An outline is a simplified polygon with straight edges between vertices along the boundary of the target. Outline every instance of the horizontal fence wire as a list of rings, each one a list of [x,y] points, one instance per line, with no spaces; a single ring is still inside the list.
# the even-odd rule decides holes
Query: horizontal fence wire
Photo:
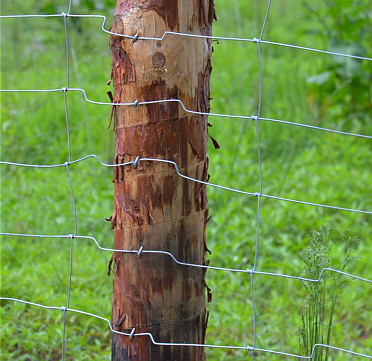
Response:
[[[343,135],[352,136],[369,139],[372,139],[372,135],[368,135],[348,132],[316,126],[300,123],[292,122],[284,120],[271,118],[243,115],[201,112],[188,109],[186,107],[180,99],[167,99],[148,101],[140,101],[136,100],[132,102],[122,103],[113,102],[111,103],[92,100],[88,98],[85,90],[78,88],[62,88],[58,89],[0,89],[0,92],[47,92],[45,93],[52,92],[77,91],[82,93],[85,100],[89,103],[98,105],[121,106],[137,106],[161,103],[172,103],[176,102],[180,104],[183,110],[188,113],[198,115],[203,115],[224,118],[231,118],[251,120],[252,122],[259,120],[301,127]]]
[[[111,323],[108,319],[101,316],[83,311],[65,307],[47,306],[14,298],[2,297],[0,299],[6,301],[12,301],[46,309],[59,310],[65,313],[67,311],[88,316],[105,321],[108,325],[112,333],[128,336],[132,341],[133,337],[148,336],[154,345],[163,346],[197,347],[201,347],[225,349],[230,349],[252,351],[275,354],[285,356],[303,359],[311,359],[314,355],[316,349],[322,347],[354,355],[372,359],[372,357],[364,354],[341,348],[325,344],[315,344],[312,350],[311,355],[307,356],[277,351],[269,349],[257,348],[249,346],[216,345],[212,344],[174,343],[162,342],[156,341],[150,332],[135,333],[135,328],[132,329],[130,333],[118,331],[113,328]]]
[[[246,38],[205,35],[167,31],[160,37],[142,36],[138,34],[118,34],[105,29],[106,17],[102,15],[85,15],[71,14],[72,0],[68,0],[68,11],[57,14],[39,14],[1,15],[0,19],[21,18],[62,18],[64,23],[66,54],[66,86],[56,89],[1,89],[0,92],[32,92],[39,93],[62,92],[64,99],[67,136],[68,160],[59,164],[28,164],[6,161],[0,161],[2,165],[38,168],[50,168],[65,167],[70,189],[74,223],[74,232],[67,235],[24,234],[20,233],[0,232],[2,236],[42,238],[63,238],[70,239],[69,278],[66,306],[57,307],[44,305],[11,297],[0,297],[1,300],[20,303],[48,310],[59,310],[63,312],[62,357],[65,361],[66,337],[66,312],[71,312],[99,319],[107,323],[112,332],[130,337],[148,336],[153,344],[163,346],[202,347],[245,350],[251,353],[252,360],[254,360],[254,352],[260,352],[302,359],[312,359],[317,348],[326,348],[370,359],[372,356],[324,344],[315,344],[309,356],[260,348],[256,347],[257,331],[253,275],[288,278],[304,282],[320,283],[325,272],[331,272],[372,284],[372,280],[327,267],[322,270],[317,279],[313,279],[285,274],[265,272],[256,270],[258,249],[260,238],[260,212],[261,198],[265,198],[337,210],[361,213],[371,215],[372,211],[321,204],[285,198],[263,193],[263,183],[259,131],[259,121],[263,121],[295,126],[343,135],[372,139],[372,135],[358,134],[277,119],[261,117],[262,91],[263,86],[262,71],[261,44],[273,45],[331,55],[357,59],[363,61],[372,61],[372,58],[328,51],[296,45],[262,40],[270,12],[271,0],[269,0],[265,17],[259,38]],[[78,223],[73,185],[70,174],[70,166],[91,158],[96,159],[100,165],[107,167],[129,166],[133,165],[137,166],[139,162],[155,162],[166,163],[174,167],[176,173],[187,181],[191,181],[257,198],[257,223],[254,265],[252,269],[244,269],[226,268],[185,262],[176,258],[172,253],[165,250],[152,250],[146,249],[142,246],[137,250],[130,250],[116,249],[102,247],[94,237],[78,235]],[[164,255],[170,257],[177,264],[187,267],[195,267],[220,271],[246,273],[250,276],[252,295],[253,321],[253,346],[244,346],[158,342],[150,332],[142,333],[136,333],[134,327],[130,333],[126,333],[115,330],[109,320],[96,314],[70,308],[73,264],[72,265],[74,240],[83,239],[92,241],[100,251],[129,253],[140,257],[145,254],[154,255]],[[139,41],[161,41],[170,36],[177,36],[204,39],[250,42],[257,45],[260,77],[258,107],[256,115],[238,115],[200,112],[186,108],[181,99],[156,99],[149,101],[132,100],[126,103],[109,103],[92,100],[88,98],[85,90],[80,88],[70,88],[70,75],[68,25],[69,17],[90,18],[98,18],[102,20],[101,30],[108,34],[130,39],[134,42]],[[97,155],[93,154],[72,161],[67,92],[81,92],[86,101],[93,104],[114,106],[140,106],[149,104],[178,102],[184,111],[191,114],[250,120],[255,123],[260,181],[260,192],[249,192],[203,181],[189,177],[181,173],[176,162],[164,159],[144,158],[137,156],[134,160],[119,164],[108,164],[101,161]]]
[[[63,13],[51,14],[38,14],[6,15],[0,16],[0,18],[6,19],[17,18],[39,18],[62,17],[93,18],[103,19],[101,28],[105,33],[130,39],[133,41],[142,40],[163,41],[166,36],[170,35],[205,39],[218,40],[249,42],[254,43],[256,38],[232,37],[209,35],[204,35],[170,31],[165,31],[162,36],[158,37],[140,36],[137,34],[132,35],[116,33],[105,29],[105,24],[107,20],[106,16],[102,15],[87,14],[74,14],[62,12]],[[259,41],[264,44],[279,46],[325,54],[329,55],[346,57],[361,60],[372,61],[372,58],[345,53],[328,51],[314,48],[297,45],[278,42],[263,40]]]
[[[372,211],[353,208],[349,208],[330,205],[318,203],[310,202],[287,198],[256,192],[251,192],[237,189],[204,181],[187,176],[181,173],[176,162],[164,159],[148,158],[140,158],[137,162],[153,162],[166,163],[174,166],[176,173],[181,177],[185,179],[212,187],[254,197],[260,197],[282,201],[318,207],[364,214],[372,215]],[[132,165],[135,163],[135,160],[117,164],[108,164],[101,161],[97,155],[91,154],[73,161],[69,162],[48,165],[40,164],[29,164],[12,162],[0,161],[0,164],[15,166],[34,168],[46,168],[69,167],[69,165],[77,163],[90,158],[94,158],[102,165],[108,167],[116,167]]]
[[[266,272],[254,270],[249,268],[245,269],[218,267],[200,264],[189,263],[178,259],[171,252],[160,250],[151,250],[145,249],[142,245],[138,250],[134,249],[118,249],[102,247],[95,237],[90,236],[72,235],[73,234],[65,235],[55,235],[33,234],[12,233],[4,232],[0,232],[0,235],[7,236],[18,237],[41,238],[65,238],[84,239],[93,241],[97,248],[102,251],[125,253],[136,255],[139,257],[143,254],[159,254],[166,255],[173,259],[174,262],[180,265],[199,268],[242,273],[262,275],[277,277],[288,278],[306,282],[310,282],[317,283],[321,281],[325,272],[328,271],[343,275],[355,279],[369,283],[372,283],[372,280],[354,275],[343,271],[328,267],[323,268],[317,279],[313,279],[309,278],[284,274]]]

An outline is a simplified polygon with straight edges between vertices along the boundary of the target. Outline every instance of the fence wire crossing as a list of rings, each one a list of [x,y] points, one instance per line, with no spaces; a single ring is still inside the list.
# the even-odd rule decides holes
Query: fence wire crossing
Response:
[[[273,122],[282,124],[308,128],[343,135],[372,139],[372,135],[352,133],[278,119],[267,118],[261,117],[263,78],[262,60],[260,44],[265,44],[298,49],[329,55],[353,58],[365,61],[372,61],[371,58],[333,52],[290,44],[280,43],[263,40],[265,29],[269,16],[272,0],[268,1],[267,9],[259,37],[249,38],[244,38],[217,36],[208,36],[167,31],[160,37],[118,34],[105,29],[106,16],[100,15],[85,15],[71,14],[72,0],[69,0],[67,12],[46,15],[40,14],[0,16],[1,19],[14,18],[49,18],[62,17],[64,26],[66,54],[66,86],[56,89],[1,89],[0,92],[62,92],[65,111],[67,138],[68,160],[60,164],[26,164],[7,161],[0,161],[2,165],[9,166],[39,168],[50,168],[65,167],[69,184],[74,223],[74,229],[72,233],[65,235],[26,234],[1,232],[0,235],[19,237],[46,238],[65,238],[70,239],[69,276],[66,305],[60,307],[43,305],[25,300],[8,297],[0,297],[1,300],[13,301],[48,310],[57,310],[63,312],[62,355],[62,361],[65,361],[66,337],[66,313],[71,312],[95,318],[106,322],[111,332],[127,336],[131,339],[135,337],[149,337],[153,344],[161,346],[202,347],[245,350],[251,353],[252,360],[254,360],[254,352],[259,352],[273,354],[302,359],[312,359],[317,348],[327,348],[362,357],[372,360],[372,356],[325,344],[315,344],[310,355],[301,355],[256,347],[257,334],[254,286],[254,275],[260,276],[279,277],[298,280],[306,282],[320,282],[325,272],[332,272],[364,282],[371,284],[372,280],[327,267],[322,270],[317,279],[304,278],[299,276],[276,273],[263,272],[256,269],[260,237],[260,218],[261,198],[267,198],[280,201],[299,203],[304,205],[334,209],[341,211],[354,212],[372,215],[372,210],[367,210],[315,203],[270,195],[263,192],[263,182],[259,130],[259,121]],[[165,159],[143,158],[137,157],[131,161],[119,164],[108,164],[101,161],[97,155],[91,154],[79,159],[72,160],[69,119],[68,92],[72,91],[81,92],[87,102],[95,104],[112,106],[113,104],[89,99],[84,89],[76,88],[70,88],[69,36],[68,21],[70,17],[91,18],[99,18],[103,20],[101,30],[109,34],[130,38],[134,41],[162,41],[167,36],[175,36],[213,39],[218,40],[251,42],[256,45],[259,64],[259,78],[258,107],[256,115],[243,115],[206,113],[186,108],[182,101],[178,99],[155,99],[151,101],[139,102],[136,98],[126,103],[113,103],[118,106],[140,106],[148,104],[170,102],[178,102],[185,112],[194,114],[228,118],[247,119],[255,123],[259,171],[260,177],[259,192],[250,192],[203,181],[189,177],[181,173],[177,164],[173,161]],[[210,187],[214,187],[248,196],[257,198],[257,222],[254,263],[252,269],[225,268],[199,264],[188,263],[178,259],[171,253],[166,251],[144,249],[142,245],[138,250],[111,249],[102,247],[95,237],[78,235],[78,222],[73,185],[70,174],[70,166],[91,158],[96,159],[100,165],[106,167],[137,166],[139,162],[160,162],[167,163],[174,168],[176,173],[187,181],[202,183]],[[110,320],[95,314],[71,308],[70,304],[73,264],[73,248],[75,239],[84,239],[93,242],[100,251],[130,253],[136,255],[147,254],[155,256],[168,256],[177,264],[187,267],[195,267],[218,271],[243,273],[247,273],[250,278],[253,315],[253,344],[240,346],[226,345],[172,343],[155,340],[151,332],[141,333],[136,333],[134,327],[130,333],[119,332],[113,328]]]

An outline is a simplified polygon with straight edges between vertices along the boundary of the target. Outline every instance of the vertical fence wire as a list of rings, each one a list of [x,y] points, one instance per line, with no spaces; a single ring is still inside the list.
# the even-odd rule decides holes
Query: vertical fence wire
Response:
[[[259,64],[259,86],[258,105],[257,114],[254,118],[255,122],[256,137],[257,145],[258,165],[259,169],[259,186],[260,190],[257,196],[257,225],[256,234],[255,253],[253,269],[254,272],[257,266],[258,252],[259,243],[261,212],[261,195],[263,192],[263,185],[262,164],[260,143],[259,130],[259,118],[261,114],[262,101],[263,85],[263,73],[262,60],[260,46],[260,41],[262,40],[266,26],[271,6],[271,0],[269,0],[266,13],[262,27],[259,39],[254,38],[254,41],[257,45],[258,58]],[[254,334],[253,339],[253,346],[251,352],[251,357],[252,361],[254,360],[254,349],[256,348],[257,336],[256,308],[255,302],[254,283],[253,277],[254,273],[252,272],[250,275],[251,287],[253,319],[253,330]]]
[[[69,235],[70,237],[70,250],[69,269],[67,303],[67,307],[63,307],[63,322],[62,345],[62,361],[66,360],[65,359],[66,345],[66,311],[70,306],[72,282],[73,258],[73,246],[74,238],[77,234],[77,226],[78,226],[76,205],[73,186],[69,167],[71,163],[72,159],[71,150],[71,145],[69,117],[67,98],[67,90],[70,86],[70,50],[68,31],[68,15],[70,14],[71,8],[72,0],[69,0],[67,13],[63,13],[63,18],[65,33],[66,59],[66,77],[67,87],[63,89],[66,123],[67,134],[68,150],[68,162],[65,163],[68,179],[70,187],[71,199],[73,211],[74,219],[74,233]]]

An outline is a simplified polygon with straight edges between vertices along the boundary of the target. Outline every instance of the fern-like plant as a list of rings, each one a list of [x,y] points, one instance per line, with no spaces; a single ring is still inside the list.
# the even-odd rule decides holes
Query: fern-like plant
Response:
[[[330,345],[330,340],[334,314],[339,294],[348,282],[343,275],[329,271],[326,271],[319,282],[300,281],[305,288],[307,295],[305,309],[301,311],[301,322],[299,339],[300,354],[311,355],[316,344]],[[300,257],[305,266],[304,273],[304,278],[314,279],[318,279],[324,268],[330,267],[330,254],[333,244],[331,238],[332,230],[329,224],[325,224],[320,230],[312,232],[309,238],[309,243],[303,254]],[[359,246],[359,239],[354,236],[340,236],[341,240],[345,242],[344,251],[344,258],[342,261],[342,271],[345,271],[349,263],[355,258],[353,254]],[[329,348],[319,346],[315,349],[312,361],[328,361],[328,356]]]

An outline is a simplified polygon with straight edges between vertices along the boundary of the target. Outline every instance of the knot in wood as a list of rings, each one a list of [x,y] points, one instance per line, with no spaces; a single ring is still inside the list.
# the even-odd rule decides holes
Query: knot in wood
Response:
[[[164,67],[165,63],[166,63],[166,59],[165,55],[161,52],[157,52],[153,55],[152,59],[152,63],[155,68],[159,69],[163,67]]]

